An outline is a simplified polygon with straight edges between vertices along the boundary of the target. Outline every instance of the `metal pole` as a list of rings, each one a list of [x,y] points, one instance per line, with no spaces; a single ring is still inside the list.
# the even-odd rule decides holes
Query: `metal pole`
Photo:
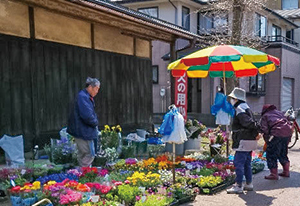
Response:
[[[226,141],[226,157],[230,156],[229,155],[229,129],[227,124],[226,127],[226,138],[227,136]],[[223,80],[224,88],[224,92],[225,96],[227,94],[226,85],[226,78],[225,71],[225,67],[224,63],[222,64],[223,68]]]
[[[176,148],[175,150],[175,143],[173,143],[173,164],[172,168],[173,176],[173,183],[174,185],[176,181],[175,180],[175,156],[176,158],[175,152]]]

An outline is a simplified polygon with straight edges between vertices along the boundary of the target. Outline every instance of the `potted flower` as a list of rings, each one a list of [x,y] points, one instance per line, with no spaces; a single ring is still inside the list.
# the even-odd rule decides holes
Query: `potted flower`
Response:
[[[200,133],[206,129],[206,126],[197,120],[195,118],[194,120],[188,119],[185,125],[185,128],[188,139],[189,140],[185,142],[184,146],[185,150],[200,150],[201,138]]]
[[[213,156],[217,155],[221,153],[222,146],[223,146],[227,139],[227,137],[226,132],[221,130],[220,127],[218,127],[214,129],[209,129],[202,135],[203,137],[208,139],[210,148],[210,152],[211,156]]]

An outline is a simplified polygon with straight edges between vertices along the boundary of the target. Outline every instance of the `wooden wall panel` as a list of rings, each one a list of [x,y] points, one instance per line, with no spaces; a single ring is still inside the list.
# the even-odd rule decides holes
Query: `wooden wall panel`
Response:
[[[38,8],[34,8],[35,30],[35,37],[38,39],[46,40],[63,43],[85,47],[90,48],[91,46],[91,34],[90,23],[80,20],[69,17]]]
[[[25,37],[29,38],[30,37],[29,26],[29,21],[28,6],[21,3],[18,3],[10,1],[5,1],[1,0],[0,3],[0,33],[19,36],[21,37]]]
[[[152,79],[151,60],[149,59],[84,48],[39,40],[33,40],[5,35],[0,35],[0,73],[1,86],[0,91],[1,99],[0,108],[1,118],[0,137],[4,134],[12,135],[23,134],[25,138],[25,151],[30,150],[35,143],[42,145],[50,140],[50,137],[57,137],[59,130],[67,125],[68,114],[70,105],[79,91],[84,88],[87,76],[98,77],[101,82],[101,88],[95,99],[96,109],[101,127],[106,124],[112,125],[119,124],[126,129],[135,129],[142,124],[151,124],[152,108]]]

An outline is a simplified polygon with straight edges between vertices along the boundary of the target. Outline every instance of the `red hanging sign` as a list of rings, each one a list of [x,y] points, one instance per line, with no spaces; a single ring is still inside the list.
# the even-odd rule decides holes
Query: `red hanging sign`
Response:
[[[185,74],[181,77],[175,77],[175,105],[178,109],[178,110],[183,116],[186,121],[187,119],[187,88],[188,90],[187,82],[188,82],[186,73],[183,73]]]

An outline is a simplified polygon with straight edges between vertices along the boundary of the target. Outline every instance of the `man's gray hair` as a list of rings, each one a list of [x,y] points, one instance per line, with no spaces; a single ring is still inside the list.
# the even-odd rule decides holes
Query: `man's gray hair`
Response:
[[[86,79],[86,86],[87,88],[90,84],[92,87],[96,87],[96,86],[100,87],[100,82],[97,78],[93,78],[89,77]]]

